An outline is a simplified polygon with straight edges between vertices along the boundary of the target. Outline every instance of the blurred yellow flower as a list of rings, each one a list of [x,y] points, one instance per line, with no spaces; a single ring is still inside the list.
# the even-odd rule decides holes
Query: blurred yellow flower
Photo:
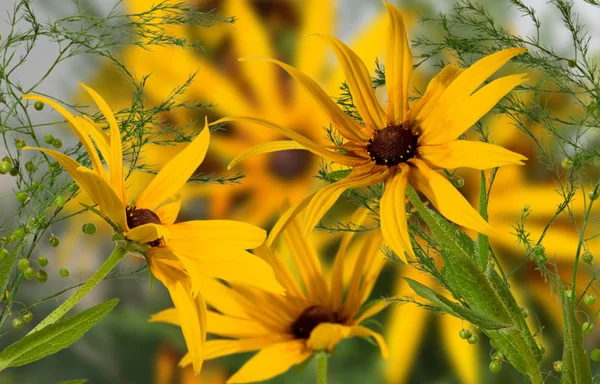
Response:
[[[405,188],[410,184],[425,195],[443,216],[461,225],[489,235],[491,228],[446,178],[435,170],[468,167],[483,170],[510,164],[520,164],[524,157],[496,145],[457,139],[515,87],[525,81],[524,75],[513,75],[500,78],[478,89],[485,80],[516,55],[526,50],[521,48],[507,49],[485,57],[464,71],[456,66],[447,66],[430,82],[424,95],[409,110],[408,101],[409,80],[412,70],[412,58],[401,14],[394,6],[385,3],[389,11],[390,21],[385,68],[388,108],[386,115],[374,94],[369,73],[361,59],[343,43],[332,36],[320,35],[331,47],[342,64],[353,100],[365,125],[360,124],[345,114],[311,78],[294,68],[275,59],[264,59],[280,66],[305,87],[336,129],[347,141],[342,145],[322,146],[293,130],[260,118],[246,117],[223,118],[219,122],[237,120],[261,124],[291,139],[287,141],[261,144],[246,152],[245,156],[293,147],[306,149],[326,159],[351,168],[349,176],[320,190],[306,202],[304,233],[310,232],[341,194],[348,189],[364,187],[385,181],[386,185],[380,207],[381,227],[384,238],[398,255],[406,261],[404,251],[414,258],[408,232],[405,207]]]
[[[225,372],[219,366],[214,367],[206,363],[200,375],[195,375],[191,366],[181,369],[177,366],[180,359],[177,354],[166,345],[160,345],[157,351],[155,361],[153,362],[154,374],[154,384],[225,384],[227,377]]]
[[[232,221],[191,221],[174,224],[181,206],[180,190],[204,158],[209,144],[210,132],[207,125],[197,137],[173,159],[167,163],[132,204],[127,200],[123,174],[123,162],[121,136],[118,124],[108,105],[94,90],[81,84],[94,100],[110,124],[110,137],[87,116],[75,117],[54,101],[44,97],[31,95],[22,96],[27,100],[41,101],[51,106],[67,119],[90,158],[93,170],[82,166],[70,157],[54,150],[30,147],[25,149],[42,151],[57,160],[79,186],[98,206],[100,212],[118,232],[123,232],[127,239],[149,246],[146,251],[147,262],[152,272],[168,289],[176,308],[177,315],[181,318],[182,329],[196,374],[200,371],[206,330],[206,309],[200,290],[199,280],[202,275],[215,277],[268,290],[275,293],[283,293],[283,288],[275,280],[273,270],[268,264],[244,250],[258,246],[264,241],[265,233],[262,229],[249,224]],[[107,176],[100,155],[107,164],[110,171]]]
[[[228,383],[244,383],[262,381],[283,373],[293,366],[306,360],[316,351],[330,351],[343,339],[356,336],[376,339],[383,356],[387,357],[387,348],[381,335],[360,324],[386,308],[388,301],[378,300],[364,307],[386,259],[379,249],[382,238],[379,230],[357,235],[350,233],[344,235],[330,273],[325,273],[323,265],[312,244],[301,233],[300,225],[297,220],[290,223],[283,234],[288,253],[284,255],[272,253],[264,246],[254,251],[272,266],[278,279],[286,290],[288,296],[278,296],[271,293],[236,285],[228,286],[215,280],[205,280],[206,290],[212,293],[206,297],[208,304],[215,309],[207,312],[208,333],[215,335],[219,339],[206,341],[205,358],[210,359],[242,352],[260,351],[229,379]],[[169,309],[155,315],[152,320],[179,325],[181,320],[174,309]],[[181,361],[182,366],[190,363],[189,354]],[[346,274],[350,275],[349,279],[344,278]],[[287,264],[287,255],[291,261]]]

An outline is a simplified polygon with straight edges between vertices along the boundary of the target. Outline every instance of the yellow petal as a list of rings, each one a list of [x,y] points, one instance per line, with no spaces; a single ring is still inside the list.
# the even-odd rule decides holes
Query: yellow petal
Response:
[[[90,136],[96,145],[105,162],[110,166],[110,139],[108,135],[94,122],[87,116],[80,117],[76,115],[76,119],[85,127],[87,132]]]
[[[164,226],[151,223],[147,223],[139,226],[132,229],[126,234],[126,238],[141,244],[145,244],[154,241],[158,239],[164,239],[166,243],[168,240],[170,231]]]
[[[244,121],[259,124],[271,129],[295,141],[309,151],[328,160],[330,160],[343,165],[357,165],[365,160],[334,152],[327,149],[298,133],[264,119],[242,116],[237,116],[235,117],[225,117],[211,124],[215,124],[233,121]]]
[[[332,36],[322,34],[317,36],[323,39],[332,48],[342,67],[354,102],[361,117],[367,126],[371,130],[384,128],[386,124],[386,118],[385,113],[379,104],[372,87],[371,77],[365,65],[362,61],[352,50],[339,40]]]
[[[241,319],[229,316],[227,316],[211,311],[207,311],[207,323],[208,325],[207,332],[216,335],[229,338],[234,338],[257,337],[270,335],[270,331],[263,325],[255,320],[247,319]]]
[[[250,249],[260,246],[264,241],[267,233],[262,229],[256,226],[247,223],[229,220],[195,220],[179,223],[169,226],[172,233],[171,237],[174,242],[190,244],[187,247],[197,247],[201,248],[205,245],[210,244],[218,246],[222,243],[229,248]]]
[[[275,141],[259,144],[248,149],[244,151],[238,155],[231,161],[227,167],[230,171],[233,167],[244,159],[248,157],[260,154],[275,152],[286,150],[304,150],[305,148],[301,145],[294,141],[290,140],[285,140],[281,141]]]
[[[332,323],[322,323],[315,327],[312,331],[309,338],[306,343],[307,347],[315,351],[319,351],[323,350],[330,351],[341,341],[346,338],[348,338],[351,332],[352,328],[344,325]]]
[[[42,102],[49,105],[62,115],[68,121],[75,132],[79,140],[84,147],[90,158],[94,170],[103,177],[105,177],[104,169],[97,152],[93,145],[86,128],[81,125],[80,121],[59,104],[50,99],[44,97],[33,95],[23,95],[23,100],[33,100]]]
[[[205,359],[212,359],[225,356],[253,351],[269,347],[270,346],[279,342],[280,340],[273,338],[243,338],[245,339],[233,340],[210,340],[206,342],[205,349]],[[188,365],[191,361],[184,358],[179,365],[183,366]]]
[[[176,193],[172,198],[172,202],[165,204],[155,211],[160,220],[162,224],[172,224],[175,222],[180,210],[182,201],[180,193]]]
[[[373,331],[368,328],[361,326],[354,326],[351,330],[350,337],[354,336],[365,337],[365,338],[372,337],[378,343],[381,353],[383,359],[388,359],[389,353],[386,343],[383,337],[378,333]]]
[[[78,83],[93,99],[109,123],[110,129],[110,142],[111,154],[109,164],[110,164],[111,180],[110,184],[122,201],[126,204],[127,202],[126,193],[124,185],[123,164],[123,159],[121,137],[120,131],[116,120],[109,106],[99,94],[92,89],[81,83]]]
[[[386,171],[381,172],[358,174],[355,169],[348,177],[325,187],[318,191],[307,206],[304,220],[304,233],[306,237],[341,195],[345,191],[352,188],[358,188],[376,184],[384,180],[388,176]]]
[[[248,311],[243,305],[243,301],[237,292],[216,279],[204,277],[201,280],[202,291],[211,293],[205,298],[208,305],[209,305],[225,315],[232,316],[238,318],[249,318]]]
[[[311,0],[305,0],[302,5],[303,11],[303,15],[300,28],[298,32],[294,61],[298,70],[313,78],[320,78],[323,74],[326,64],[328,56],[325,47],[307,34],[316,33],[332,33],[335,26],[335,5],[333,1]]]
[[[365,320],[370,318],[376,315],[385,309],[392,303],[388,300],[383,299],[378,301],[374,304],[370,306],[370,307],[360,314],[360,317],[353,321],[354,324],[360,324]]]
[[[410,240],[407,223],[406,206],[406,196],[405,191],[408,180],[409,168],[406,164],[401,164],[399,172],[390,180],[385,183],[385,190],[380,202],[380,207],[381,229],[385,240],[399,257],[407,264],[405,253],[406,251],[413,260],[415,257]]]
[[[206,121],[204,128],[200,133],[184,150],[179,153],[164,166],[142,193],[136,200],[135,206],[139,208],[144,208],[154,210],[162,203],[181,189],[203,161],[209,146],[210,136],[210,132]]]
[[[153,315],[151,317],[149,321],[152,322],[160,322],[178,326],[180,326],[181,320],[178,312],[176,308],[169,308]]]
[[[305,360],[311,355],[311,351],[305,346],[304,340],[293,340],[275,344],[262,349],[239,369],[228,381],[228,383],[250,383],[263,381],[269,379],[285,372],[292,366],[300,363]]]
[[[459,330],[466,326],[464,321],[449,315],[438,316],[441,328],[442,339],[445,350],[454,370],[461,379],[461,383],[468,384],[475,384],[480,383],[479,374],[480,361],[479,356],[480,354],[474,346],[457,337]]]
[[[402,124],[408,108],[408,99],[409,81],[413,65],[413,60],[409,44],[403,19],[401,13],[391,4],[384,2],[389,14],[390,19],[388,30],[387,46],[385,60],[385,71],[386,87],[388,95],[388,122],[395,124]]]
[[[456,169],[454,168],[467,167],[482,170],[494,168],[506,165],[523,165],[522,161],[528,160],[527,158],[517,153],[508,150],[497,145],[481,142],[462,140],[458,140],[444,144],[432,146],[420,146],[418,149],[418,157],[433,168]]]
[[[507,94],[515,87],[523,83],[527,80],[523,74],[503,77],[493,81],[462,102],[454,105],[453,110],[448,111],[447,119],[439,125],[437,129],[433,128],[424,128],[424,133],[419,139],[419,145],[433,145],[446,143],[450,141],[455,140],[487,113]]]
[[[316,193],[313,193],[290,207],[282,214],[278,220],[274,225],[271,230],[266,241],[266,245],[270,248],[274,245],[273,244],[278,237],[288,226],[296,217],[300,213],[306,208]]]
[[[490,226],[446,178],[431,169],[421,160],[414,158],[410,160],[412,166],[409,175],[409,180],[410,184],[423,193],[444,217],[458,224],[485,234],[489,234],[492,230]]]
[[[326,117],[333,125],[347,140],[364,142],[369,138],[361,132],[361,127],[347,115],[342,110],[325,92],[315,81],[293,67],[275,59],[254,57],[239,59],[243,61],[250,60],[264,60],[275,64],[281,67],[300,83],[300,84],[312,97]]]

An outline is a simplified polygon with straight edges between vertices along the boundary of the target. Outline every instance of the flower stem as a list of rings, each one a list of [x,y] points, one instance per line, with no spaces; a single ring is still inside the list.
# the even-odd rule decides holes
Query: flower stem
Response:
[[[316,368],[317,384],[327,384],[327,357],[328,359],[327,353],[323,352],[320,353],[316,355]]]
[[[127,249],[117,246],[102,265],[87,282],[82,285],[77,291],[45,318],[34,328],[28,333],[31,334],[38,331],[54,323],[60,319],[74,306],[82,299],[101,281],[106,277],[109,273],[127,253]]]

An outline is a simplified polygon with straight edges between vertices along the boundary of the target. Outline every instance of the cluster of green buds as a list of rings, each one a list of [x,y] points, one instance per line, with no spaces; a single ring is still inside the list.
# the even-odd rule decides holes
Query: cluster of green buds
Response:
[[[480,331],[478,327],[472,325],[469,330],[464,328],[459,331],[459,336],[460,338],[465,340],[470,344],[474,345],[475,343],[476,345],[479,340],[479,335],[478,335]]]
[[[489,368],[491,372],[496,373],[500,372],[502,368],[502,364],[504,360],[504,356],[501,351],[496,351],[492,356],[492,360],[489,365]]]

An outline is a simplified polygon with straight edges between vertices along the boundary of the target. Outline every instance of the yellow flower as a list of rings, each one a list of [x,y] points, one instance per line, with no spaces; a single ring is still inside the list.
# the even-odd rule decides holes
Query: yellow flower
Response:
[[[183,384],[225,384],[227,379],[226,372],[218,366],[205,366],[199,376],[195,375],[191,367],[189,366],[183,369],[179,370],[177,366],[180,356],[166,345],[162,345],[158,348],[155,360],[153,364],[154,379],[153,384],[172,384],[176,383]]]
[[[204,282],[211,292],[206,301],[215,309],[207,311],[208,332],[219,339],[206,341],[205,358],[210,359],[242,352],[259,351],[240,370],[229,379],[228,383],[242,383],[262,381],[283,373],[291,367],[306,360],[316,351],[330,351],[343,339],[356,336],[372,338],[378,343],[383,356],[387,358],[387,348],[381,335],[362,325],[363,321],[382,311],[389,304],[384,300],[376,300],[373,305],[362,307],[369,297],[386,258],[379,250],[382,238],[379,230],[354,236],[351,232],[344,235],[330,273],[326,273],[312,243],[302,236],[300,225],[297,220],[291,222],[283,234],[288,253],[279,254],[271,253],[265,245],[254,251],[271,265],[287,293],[285,297],[262,291],[239,286],[227,286],[215,280]],[[180,319],[173,308],[154,315],[153,320],[180,325]],[[189,355],[182,360],[181,365],[189,364]],[[344,277],[347,274],[351,275],[346,284]]]
[[[414,257],[407,229],[405,205],[405,190],[408,183],[424,194],[443,216],[458,224],[490,235],[490,227],[445,177],[435,170],[464,167],[488,169],[510,164],[520,164],[525,157],[492,144],[457,139],[516,86],[524,82],[524,75],[513,75],[500,78],[478,89],[485,80],[516,55],[526,50],[521,48],[506,49],[481,59],[466,70],[450,65],[440,72],[429,84],[423,97],[410,108],[408,100],[409,83],[413,62],[401,15],[397,9],[386,3],[390,18],[385,70],[388,103],[387,114],[380,106],[372,88],[370,75],[363,61],[343,43],[332,36],[318,35],[331,47],[341,63],[355,104],[365,125],[360,124],[345,114],[313,80],[293,67],[273,59],[262,59],[279,65],[304,86],[334,126],[347,141],[341,146],[321,146],[294,131],[260,118],[242,117],[226,118],[219,121],[241,120],[262,124],[289,138],[298,145],[333,162],[353,168],[348,177],[322,189],[311,198],[306,208],[304,232],[309,233],[341,194],[347,189],[364,187],[385,181],[385,192],[381,200],[381,226],[384,238],[398,255],[404,258],[404,251]],[[254,147],[252,154],[278,150],[279,143],[267,143]]]
[[[123,162],[121,136],[117,122],[107,103],[92,89],[81,84],[94,100],[108,121],[111,130],[109,136],[88,117],[75,117],[59,104],[45,97],[30,95],[22,96],[27,100],[41,101],[51,106],[67,119],[89,156],[93,169],[82,166],[74,160],[60,152],[43,148],[23,148],[38,150],[50,155],[60,163],[78,185],[98,206],[99,212],[130,240],[147,245],[146,256],[151,271],[168,289],[181,321],[182,329],[193,363],[194,370],[197,374],[201,368],[206,330],[206,307],[200,291],[200,277],[204,275],[223,279],[235,283],[257,287],[276,293],[283,293],[283,288],[275,281],[273,270],[268,264],[244,250],[258,247],[264,241],[265,231],[250,224],[232,221],[192,221],[175,223],[181,204],[179,191],[203,160],[209,144],[210,133],[207,126],[186,148],[164,166],[132,204],[127,200],[123,171]],[[108,165],[109,173],[104,169],[100,155]]]

